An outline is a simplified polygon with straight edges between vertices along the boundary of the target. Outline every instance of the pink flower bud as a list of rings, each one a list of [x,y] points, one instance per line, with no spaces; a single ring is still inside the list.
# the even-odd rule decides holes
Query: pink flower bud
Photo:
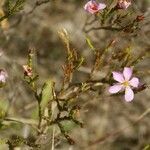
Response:
[[[126,9],[131,5],[131,1],[129,0],[118,0],[118,2],[116,8],[119,9]]]
[[[139,15],[136,17],[136,21],[139,22],[144,20],[145,19],[144,15]]]
[[[25,76],[31,77],[33,75],[32,68],[27,65],[23,65],[24,73]]]
[[[92,14],[96,14],[97,13],[101,10],[105,9],[106,7],[107,6],[103,3],[98,3],[94,0],[91,0],[85,4],[84,9],[88,12]]]

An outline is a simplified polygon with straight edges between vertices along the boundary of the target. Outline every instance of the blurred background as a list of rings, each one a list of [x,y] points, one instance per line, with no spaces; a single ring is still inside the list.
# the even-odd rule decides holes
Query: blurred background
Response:
[[[56,88],[60,90],[62,82],[63,74],[62,66],[65,60],[65,48],[57,32],[64,28],[68,31],[72,45],[86,60],[81,69],[74,77],[74,81],[80,82],[81,80],[85,80],[89,75],[87,70],[89,70],[93,59],[92,57],[92,53],[87,44],[85,38],[86,34],[82,31],[85,24],[86,18],[91,16],[84,11],[83,7],[87,0],[53,0],[37,7],[33,10],[36,0],[26,0],[23,10],[1,23],[0,30],[0,68],[5,68],[9,74],[8,85],[4,88],[0,90],[0,109],[8,112],[9,116],[16,116],[26,118],[36,118],[36,109],[37,104],[33,94],[23,80],[23,70],[22,65],[26,64],[28,52],[29,48],[34,48],[36,51],[35,67],[40,77],[39,85],[42,85],[46,79],[51,78],[56,82]],[[80,96],[75,103],[79,103],[81,107],[80,118],[85,124],[84,128],[65,123],[69,133],[76,143],[75,145],[71,146],[66,141],[60,134],[59,130],[55,130],[56,141],[55,149],[62,150],[117,150],[142,150],[146,145],[150,144],[150,114],[146,115],[144,118],[134,125],[134,123],[140,116],[144,112],[150,108],[150,92],[148,88],[145,90],[136,94],[133,103],[127,103],[124,101],[122,96],[110,96],[107,90],[108,85],[101,91],[93,92],[89,92]],[[127,48],[125,47],[131,46],[133,51],[133,55],[144,54],[146,53],[146,57],[135,66],[137,75],[140,79],[142,83],[150,84],[150,39],[150,0],[134,0],[132,5],[128,11],[134,12],[138,15],[144,14],[145,18],[141,25],[141,29],[136,35],[102,30],[92,31],[88,35],[96,48],[103,49],[112,40],[117,39],[117,43],[113,51]],[[8,138],[15,134],[21,136],[25,136],[26,130],[31,131],[30,127],[23,125],[11,123],[1,127],[0,130],[0,138]],[[48,135],[46,142],[41,149],[48,150],[51,146],[52,131]],[[126,128],[120,132],[110,136],[106,137],[107,135],[124,128]],[[0,1],[0,8],[5,10],[4,1]],[[0,144],[0,150],[8,149],[7,145],[1,146]],[[110,3],[110,0],[107,0],[106,3]]]

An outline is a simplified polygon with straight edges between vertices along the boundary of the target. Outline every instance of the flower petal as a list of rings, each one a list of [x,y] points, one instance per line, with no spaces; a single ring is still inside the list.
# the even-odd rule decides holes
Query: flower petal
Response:
[[[88,11],[89,7],[94,3],[96,2],[90,1],[88,2],[84,5],[84,9]]]
[[[139,79],[135,77],[133,77],[129,82],[131,86],[136,87],[138,87],[139,83]]]
[[[123,83],[124,81],[123,74],[118,72],[113,72],[112,71],[114,80],[119,81],[117,82]]]
[[[102,3],[99,3],[98,8],[100,10],[101,10],[106,8],[106,4]]]
[[[128,102],[132,101],[134,97],[134,94],[132,89],[128,86],[127,88],[126,86],[125,93],[125,100]]]
[[[84,8],[87,12],[89,6],[89,2],[85,4]]]
[[[123,74],[126,81],[129,81],[132,75],[132,71],[133,72],[131,68],[127,67],[125,67],[123,71]]]
[[[122,88],[123,86],[120,84],[116,84],[114,85],[109,88],[109,92],[113,94],[119,92]]]

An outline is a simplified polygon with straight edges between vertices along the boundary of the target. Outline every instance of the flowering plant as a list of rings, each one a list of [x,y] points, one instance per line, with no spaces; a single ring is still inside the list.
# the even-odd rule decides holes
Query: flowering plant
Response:
[[[111,0],[104,3],[94,0],[90,0],[81,7],[78,7],[81,11],[73,9],[72,3],[81,3],[83,2],[74,0],[67,2],[61,1],[55,2],[48,0],[38,0],[32,3],[24,0],[6,0],[1,8],[2,1],[0,1],[0,14],[2,12],[0,19],[0,28],[1,22],[5,21],[11,25],[6,28],[2,25],[0,37],[1,42],[0,53],[0,64],[4,69],[0,69],[0,136],[8,138],[4,144],[11,149],[38,149],[49,150],[51,144],[51,149],[81,149],[90,150],[94,144],[94,149],[103,149],[99,143],[106,143],[107,139],[115,137],[113,142],[118,144],[117,137],[121,132],[124,140],[123,131],[132,126],[127,120],[135,125],[150,112],[150,108],[146,105],[146,110],[136,120],[131,118],[136,116],[127,117],[132,111],[134,115],[138,115],[144,107],[146,95],[142,101],[135,94],[148,88],[147,83],[143,83],[143,79],[149,74],[149,71],[139,67],[148,65],[140,61],[147,57],[149,44],[145,42],[147,30],[143,29],[147,14],[140,14],[132,8],[135,4],[128,0]],[[146,140],[149,127],[144,126],[144,131],[140,127],[138,135],[142,133],[142,139],[139,143],[143,146],[144,136]],[[64,28],[58,31],[57,26],[54,26],[54,19],[56,22],[60,19],[61,25],[69,25],[69,30]],[[68,14],[77,18],[79,26],[84,24],[83,28],[76,28],[76,23],[73,19],[69,20]],[[125,101],[113,101],[114,97],[116,98],[124,96]],[[133,132],[131,138],[138,140],[136,133]],[[122,149],[137,149],[137,145],[134,147],[125,148],[120,144]],[[85,25],[80,15],[82,12],[85,16]],[[28,42],[33,44],[26,53]],[[43,9],[39,9],[44,4],[51,2]],[[25,11],[20,12],[26,2]],[[142,35],[145,38],[139,38],[138,35]],[[110,143],[110,149],[115,149]],[[55,30],[59,33],[54,36]],[[133,101],[135,97],[134,103],[125,103]],[[63,48],[65,51],[58,51]],[[24,57],[27,52],[27,59]],[[55,9],[55,14],[51,15]],[[17,17],[9,18],[14,15]],[[56,41],[60,38],[61,42]],[[58,14],[67,11],[67,13]],[[51,13],[46,14],[49,10]],[[25,50],[23,51],[15,51],[17,50]],[[84,130],[79,129],[84,127]],[[74,36],[70,37],[72,33]],[[33,7],[30,6],[34,3]],[[64,47],[60,44],[63,43]],[[9,70],[7,74],[6,70]],[[76,144],[70,147],[70,145]]]

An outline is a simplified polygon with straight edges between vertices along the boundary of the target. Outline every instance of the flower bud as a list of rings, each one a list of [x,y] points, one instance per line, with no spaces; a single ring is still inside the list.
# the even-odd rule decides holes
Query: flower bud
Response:
[[[136,17],[136,21],[139,22],[144,20],[145,19],[144,15],[139,15]]]
[[[117,9],[126,9],[131,5],[131,1],[129,0],[118,0],[118,2],[116,6]]]
[[[25,76],[31,77],[33,74],[32,68],[27,65],[23,65],[24,73]]]

